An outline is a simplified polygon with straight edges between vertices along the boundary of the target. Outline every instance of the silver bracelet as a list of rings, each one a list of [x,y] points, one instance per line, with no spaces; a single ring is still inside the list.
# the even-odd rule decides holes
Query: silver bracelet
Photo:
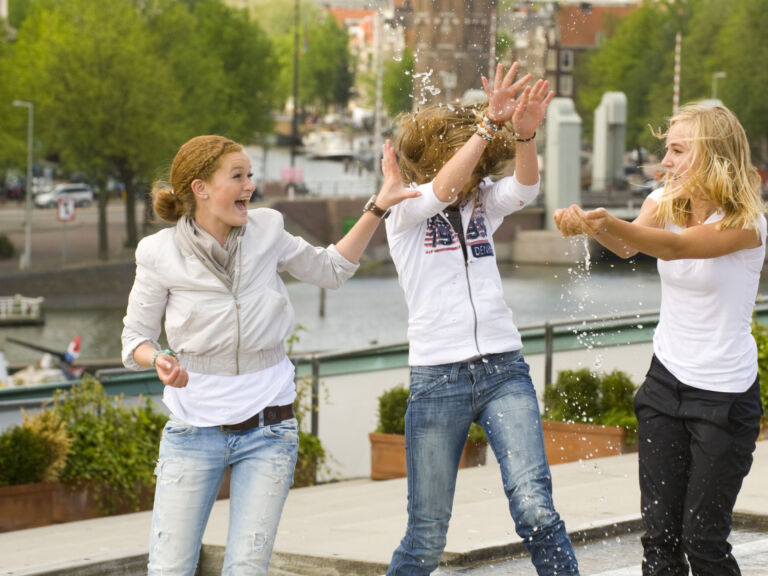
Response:
[[[491,133],[483,124],[478,124],[476,127],[475,133],[487,142],[491,142],[494,140],[495,134]]]

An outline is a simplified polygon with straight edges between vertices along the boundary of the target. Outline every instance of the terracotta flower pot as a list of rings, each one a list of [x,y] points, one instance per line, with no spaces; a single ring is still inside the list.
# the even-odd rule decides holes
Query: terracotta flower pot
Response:
[[[371,444],[371,479],[376,480],[383,480],[406,477],[407,471],[405,449],[405,435],[395,434],[368,433]],[[487,443],[469,443],[465,445],[458,468],[466,468],[485,464],[487,448]]]
[[[574,461],[590,459],[622,454],[630,451],[625,443],[626,430],[621,427],[594,425],[546,420],[542,421],[546,455],[550,465]]]
[[[20,485],[0,487],[0,532],[16,530],[53,524],[53,499],[57,484],[53,483],[32,483]]]

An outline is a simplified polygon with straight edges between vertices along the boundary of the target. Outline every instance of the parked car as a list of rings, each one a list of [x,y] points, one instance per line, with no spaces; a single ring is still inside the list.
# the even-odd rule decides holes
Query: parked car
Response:
[[[94,200],[94,192],[90,185],[82,183],[68,183],[66,184],[60,184],[55,186],[52,191],[46,193],[42,193],[35,197],[34,202],[35,206],[41,208],[49,208],[57,206],[59,198],[70,197],[74,199],[77,206],[89,206]]]

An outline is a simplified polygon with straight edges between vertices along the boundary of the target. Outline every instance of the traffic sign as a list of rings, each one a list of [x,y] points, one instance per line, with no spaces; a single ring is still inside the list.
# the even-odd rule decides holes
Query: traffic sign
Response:
[[[64,196],[57,199],[57,220],[63,222],[74,221],[75,219],[76,204],[74,198]]]

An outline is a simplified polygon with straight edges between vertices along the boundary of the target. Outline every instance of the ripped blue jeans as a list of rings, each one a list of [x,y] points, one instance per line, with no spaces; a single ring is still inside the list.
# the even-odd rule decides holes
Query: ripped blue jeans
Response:
[[[163,430],[156,473],[157,478],[152,523],[148,570],[149,576],[194,576],[197,565],[204,531],[226,468],[231,465],[229,527],[222,576],[254,575],[266,575],[282,510],[291,485],[298,451],[298,425],[296,419],[288,419],[277,424],[233,433],[222,432],[218,427],[194,427],[171,417]]]

